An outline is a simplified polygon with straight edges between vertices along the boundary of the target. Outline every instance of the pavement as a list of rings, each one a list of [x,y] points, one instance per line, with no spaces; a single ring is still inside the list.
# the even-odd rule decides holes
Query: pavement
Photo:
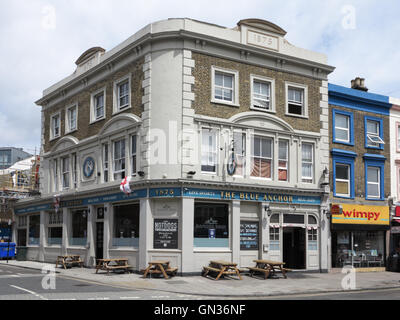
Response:
[[[212,279],[199,276],[176,276],[169,279],[159,278],[150,278],[144,279],[142,275],[132,273],[128,274],[112,273],[108,275],[102,271],[96,274],[95,269],[74,267],[66,270],[58,266],[55,271],[58,277],[75,279],[86,282],[110,286],[117,288],[132,290],[147,290],[159,293],[169,293],[210,297],[245,298],[250,298],[276,296],[286,296],[302,294],[311,294],[376,290],[400,288],[400,273],[388,272],[359,272],[348,274],[340,272],[328,273],[313,273],[291,272],[287,274],[287,280],[281,277],[264,280],[243,275],[243,280],[228,277],[216,281]],[[43,270],[43,267],[55,265],[38,262],[9,260],[8,265],[35,270]],[[7,261],[0,260],[0,265],[7,265]]]

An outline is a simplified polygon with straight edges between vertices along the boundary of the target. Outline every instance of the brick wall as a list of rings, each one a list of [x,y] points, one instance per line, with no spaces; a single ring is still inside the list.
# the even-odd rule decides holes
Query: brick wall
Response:
[[[378,154],[386,157],[385,166],[385,183],[384,187],[385,195],[390,192],[391,183],[390,170],[390,127],[389,116],[378,115],[374,113],[345,108],[333,105],[329,105],[330,119],[329,123],[330,125],[329,133],[330,141],[330,149],[338,149],[355,152],[357,156],[354,163],[355,169],[354,175],[355,177],[355,201],[364,201],[365,199],[365,168],[363,155],[367,153],[370,154]],[[354,117],[354,146],[350,146],[338,143],[333,143],[333,130],[332,126],[333,122],[333,109],[346,111],[348,112],[352,112]],[[365,149],[365,136],[364,117],[366,116],[370,116],[383,119],[384,141],[385,141],[384,150],[370,149]],[[330,157],[330,165],[331,197],[333,199],[333,164],[332,157]],[[364,197],[357,197],[361,192],[364,196]]]
[[[306,77],[284,72],[276,71],[269,69],[219,58],[197,53],[193,53],[192,57],[195,61],[195,66],[193,70],[193,75],[195,79],[194,91],[195,95],[195,100],[193,104],[196,114],[223,118],[227,119],[238,113],[250,111],[251,99],[251,90],[250,75],[252,74],[275,79],[275,99],[276,116],[282,118],[295,129],[316,132],[320,133],[320,106],[321,96],[320,89],[322,81]],[[215,66],[239,71],[239,101],[240,107],[233,107],[215,103],[211,103],[211,66]],[[303,119],[285,115],[286,108],[285,85],[285,81],[308,85],[308,119]]]
[[[139,61],[132,63],[122,70],[115,73],[106,79],[84,90],[78,94],[66,100],[59,104],[44,111],[44,152],[49,152],[61,137],[65,136],[65,112],[66,108],[74,103],[78,102],[78,130],[67,135],[73,136],[80,140],[97,134],[108,120],[112,119],[113,105],[113,90],[114,82],[129,73],[132,73],[131,84],[131,108],[120,112],[123,113],[132,113],[140,117],[143,111],[142,97],[143,95],[142,83],[144,76],[142,68],[144,62],[144,58]],[[90,124],[90,104],[91,94],[106,86],[106,119]],[[50,117],[61,110],[61,133],[60,138],[50,141]]]

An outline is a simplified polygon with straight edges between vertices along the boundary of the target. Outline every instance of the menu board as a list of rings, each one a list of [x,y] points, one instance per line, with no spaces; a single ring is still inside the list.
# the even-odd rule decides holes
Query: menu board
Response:
[[[154,249],[178,249],[178,219],[154,219]]]
[[[240,249],[243,250],[258,250],[259,248],[259,224],[258,222],[250,221],[241,221],[240,228]]]

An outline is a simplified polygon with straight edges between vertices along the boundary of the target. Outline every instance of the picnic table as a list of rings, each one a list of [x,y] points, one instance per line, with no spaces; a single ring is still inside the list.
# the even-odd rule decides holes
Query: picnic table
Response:
[[[96,275],[100,269],[101,270],[107,271],[107,274],[109,274],[109,271],[121,270],[125,270],[125,272],[128,272],[131,267],[128,263],[128,259],[124,258],[119,258],[115,259],[97,259],[96,271]]]
[[[178,269],[177,267],[171,267],[169,261],[152,261],[147,263],[150,265],[145,269],[141,271],[145,273],[144,274],[143,277],[146,278],[148,274],[161,274],[167,279],[169,278],[168,274],[175,275]]]
[[[213,272],[217,274],[215,280],[217,280],[226,275],[234,275],[238,276],[241,281],[242,279],[239,269],[237,268],[237,264],[235,263],[230,262],[226,261],[217,260],[215,261],[210,261],[209,266],[207,266],[203,267],[203,276],[207,277],[207,275],[211,272]]]
[[[80,257],[79,255],[65,255],[61,256],[58,256],[56,262],[56,269],[58,265],[60,265],[64,267],[64,269],[67,269],[67,266],[79,265],[81,267],[83,267],[83,262]]]
[[[264,274],[264,279],[268,279],[267,278],[272,275],[275,275],[277,271],[282,273],[282,274],[285,279],[287,278],[286,273],[286,272],[290,271],[289,269],[285,268],[284,267],[285,263],[283,262],[274,261],[268,260],[252,260],[256,263],[256,267],[247,267],[250,271],[250,276],[252,276],[252,278],[255,273],[260,273]]]

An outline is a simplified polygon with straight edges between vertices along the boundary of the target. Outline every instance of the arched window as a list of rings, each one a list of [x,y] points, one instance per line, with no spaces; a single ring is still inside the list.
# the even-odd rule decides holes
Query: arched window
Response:
[[[279,225],[279,214],[273,214],[270,219],[270,223],[278,223]]]
[[[315,216],[311,215],[309,215],[308,218],[308,224],[315,225],[317,224],[317,220]]]

